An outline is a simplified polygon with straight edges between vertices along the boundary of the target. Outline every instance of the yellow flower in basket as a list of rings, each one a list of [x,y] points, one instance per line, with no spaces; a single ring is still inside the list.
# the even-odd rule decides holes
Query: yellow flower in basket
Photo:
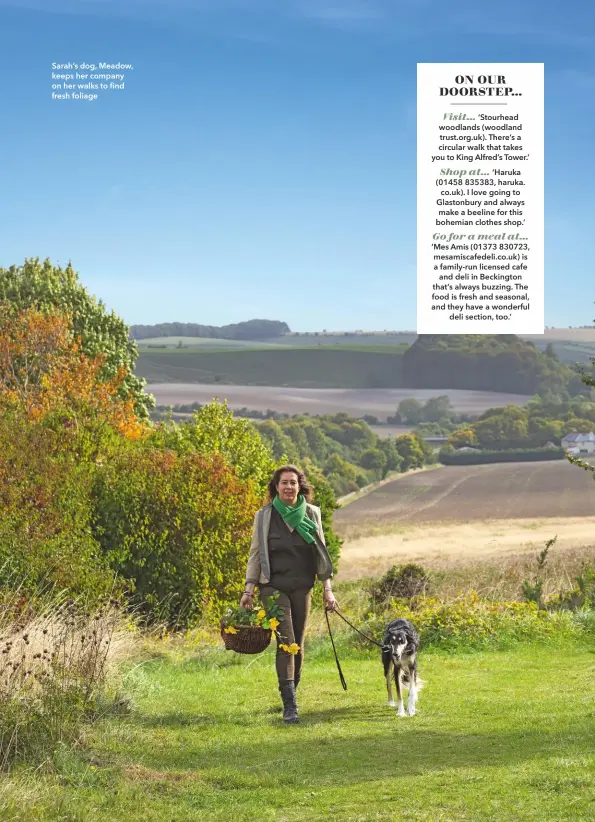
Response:
[[[272,617],[269,621],[270,628],[274,631],[275,631],[279,624],[280,624],[278,620]]]
[[[230,634],[237,634],[238,632],[236,628],[232,626],[230,626],[224,629],[224,631],[225,633]]]
[[[257,618],[261,620],[265,618],[266,614],[266,613],[264,609],[262,609],[256,614]]]

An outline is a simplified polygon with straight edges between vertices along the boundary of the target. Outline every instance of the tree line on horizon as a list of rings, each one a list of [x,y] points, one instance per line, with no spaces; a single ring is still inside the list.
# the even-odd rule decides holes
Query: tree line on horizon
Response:
[[[259,319],[254,319],[247,321],[221,326],[201,325],[203,324],[175,322],[146,325],[138,324],[130,326],[130,338],[136,340],[172,337],[190,337],[212,339],[241,340],[248,341],[252,340],[257,341],[281,337],[290,332],[290,328],[285,322],[273,320]]]
[[[542,353],[533,343],[512,335],[420,335],[403,355],[403,380],[406,387],[479,390],[530,395],[547,393],[565,397],[585,395],[590,391],[578,370],[560,362],[551,345]]]

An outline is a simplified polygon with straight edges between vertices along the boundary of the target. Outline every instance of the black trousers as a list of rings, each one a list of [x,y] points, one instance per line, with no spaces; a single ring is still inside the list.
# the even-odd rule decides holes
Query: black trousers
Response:
[[[284,611],[284,616],[277,629],[277,641],[276,670],[280,685],[300,678],[304,659],[304,637],[311,606],[312,588],[293,591],[286,593],[280,591],[270,586],[261,586],[260,591],[261,598],[269,597],[279,592],[277,603]],[[300,651],[295,655],[288,653],[279,647],[281,643],[290,645],[296,642],[300,647]]]

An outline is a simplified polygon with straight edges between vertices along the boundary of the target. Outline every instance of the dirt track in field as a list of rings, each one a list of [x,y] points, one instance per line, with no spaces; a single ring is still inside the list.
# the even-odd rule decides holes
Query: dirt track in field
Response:
[[[455,466],[404,476],[353,502],[335,513],[335,526],[344,541],[340,575],[342,579],[381,572],[396,562],[428,562],[437,565],[528,552],[542,547],[546,540],[558,535],[557,549],[595,545],[595,483],[590,475],[565,461],[501,464],[465,467]]]

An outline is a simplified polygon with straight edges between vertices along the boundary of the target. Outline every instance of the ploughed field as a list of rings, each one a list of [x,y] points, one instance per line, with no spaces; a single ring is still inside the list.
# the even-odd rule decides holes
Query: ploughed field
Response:
[[[557,537],[555,552],[578,551],[582,553],[595,551],[595,483],[589,474],[564,460],[547,462],[445,467],[404,475],[336,511],[334,519],[336,530],[343,540],[339,576],[343,580],[380,575],[394,564],[416,562],[430,568],[450,567],[485,561],[498,564],[506,558],[535,555],[550,538]]]
[[[400,401],[406,398],[415,397],[421,402],[441,394],[448,394],[454,409],[462,413],[481,413],[491,407],[510,405],[522,406],[530,400],[529,396],[494,392],[453,389],[394,389],[372,388],[364,389],[273,387],[269,386],[225,385],[214,386],[197,383],[152,383],[146,386],[146,391],[154,395],[159,405],[189,404],[196,402],[207,404],[217,397],[220,401],[227,400],[231,409],[247,408],[264,411],[271,409],[282,413],[319,415],[343,412],[356,416],[368,414],[384,419],[394,413]]]
[[[335,522],[339,530],[343,532],[353,526],[388,524],[415,525],[426,523],[466,522],[499,519],[503,520],[541,518],[582,517],[595,516],[595,482],[590,474],[564,460],[547,462],[506,463],[470,466],[452,466],[406,475],[347,505],[335,513]]]

